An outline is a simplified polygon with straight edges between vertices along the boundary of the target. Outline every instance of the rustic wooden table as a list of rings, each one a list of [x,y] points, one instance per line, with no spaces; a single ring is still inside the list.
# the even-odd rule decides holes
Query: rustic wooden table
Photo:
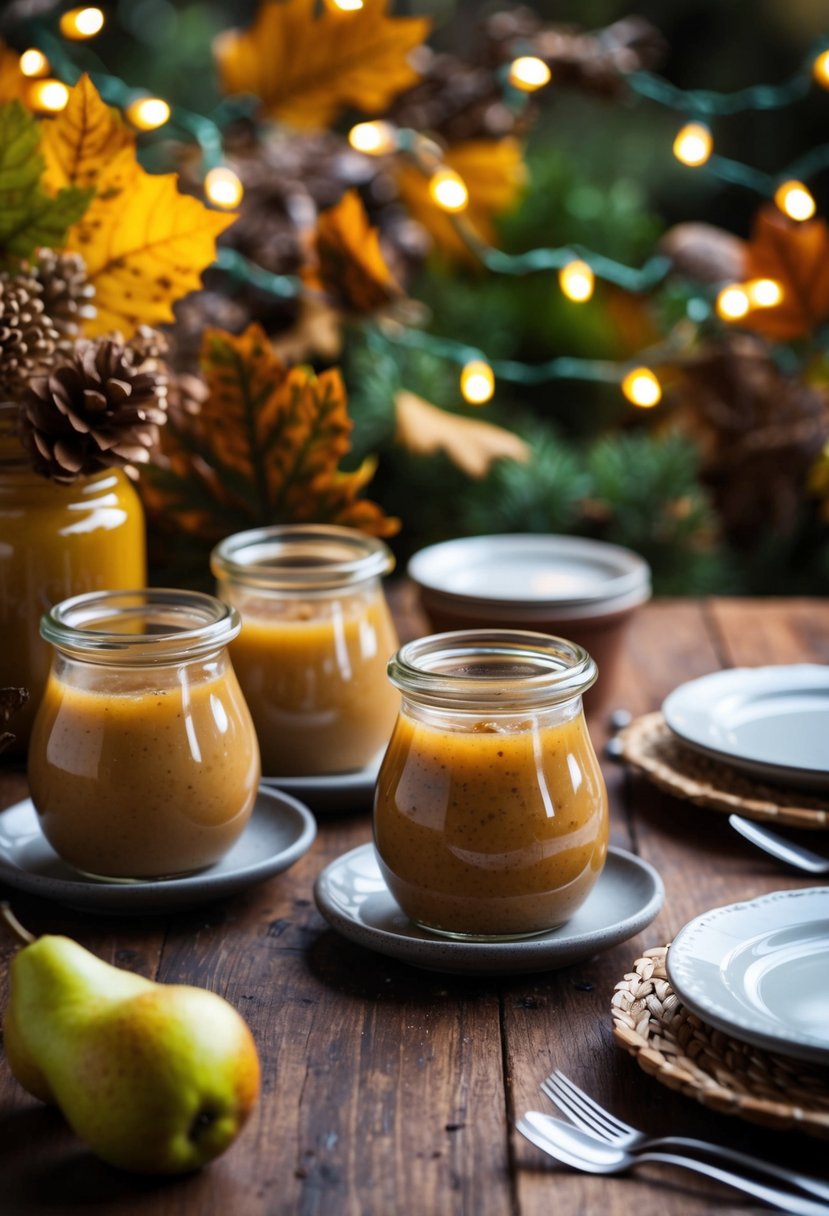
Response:
[[[66,932],[111,961],[160,980],[197,983],[220,992],[242,1011],[252,1026],[263,1061],[264,1089],[257,1111],[235,1146],[200,1174],[169,1180],[135,1178],[102,1165],[75,1139],[58,1114],[25,1094],[0,1062],[0,1210],[8,1216],[97,1212],[101,1216],[260,1216],[287,1213],[356,1216],[562,1216],[596,1212],[664,1216],[767,1210],[688,1174],[659,1166],[624,1178],[585,1177],[556,1166],[514,1131],[515,1118],[526,1109],[546,1106],[537,1084],[556,1065],[622,1116],[651,1130],[703,1135],[829,1176],[827,1144],[795,1133],[776,1133],[711,1112],[649,1078],[612,1040],[609,1010],[612,990],[644,948],[665,943],[690,918],[710,907],[777,889],[813,885],[815,881],[788,871],[732,833],[724,815],[691,808],[605,761],[612,811],[612,842],[642,855],[662,872],[667,893],[663,912],[641,936],[580,964],[555,972],[505,979],[453,977],[414,969],[348,943],[330,929],[313,905],[312,883],[325,864],[371,836],[369,812],[321,819],[315,846],[292,870],[245,894],[172,917],[113,919],[76,914],[54,904],[7,891],[18,914],[34,932]],[[816,600],[655,601],[638,615],[630,632],[612,703],[638,714],[656,707],[676,684],[724,666],[829,660],[829,604]],[[408,586],[392,592],[403,636],[423,632]],[[27,795],[22,772],[0,769],[0,808]],[[605,721],[591,723],[597,745],[605,741]],[[828,837],[811,834],[811,842],[829,850]],[[13,947],[4,942],[0,956],[7,962]],[[0,1009],[6,1007],[4,966]]]

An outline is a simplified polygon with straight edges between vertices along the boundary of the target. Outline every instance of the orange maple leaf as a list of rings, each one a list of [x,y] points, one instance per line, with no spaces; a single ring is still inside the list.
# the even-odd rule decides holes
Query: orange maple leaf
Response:
[[[498,140],[481,140],[469,141],[449,147],[443,157],[444,163],[462,178],[469,192],[469,203],[462,215],[462,222],[468,223],[480,239],[491,245],[496,238],[492,218],[507,211],[515,204],[526,179],[526,171],[519,142],[510,137]],[[454,260],[475,261],[474,257],[449,215],[433,202],[429,192],[429,179],[422,171],[407,161],[401,160],[396,175],[400,195],[413,216],[429,233],[438,249]]]
[[[344,12],[328,9],[318,14],[316,0],[273,0],[261,3],[252,25],[245,31],[229,30],[219,36],[214,45],[221,85],[227,94],[252,93],[259,97],[268,115],[298,127],[323,127],[329,125],[343,107],[351,106],[366,112],[382,112],[396,95],[417,81],[418,74],[408,61],[408,54],[427,37],[431,22],[422,18],[396,18],[387,16],[387,0],[366,0],[358,11]]]
[[[213,541],[236,529],[279,522],[328,522],[354,526],[377,535],[392,535],[400,525],[373,502],[357,498],[375,471],[373,461],[365,461],[354,473],[341,472],[338,465],[350,448],[351,422],[340,372],[334,368],[317,375],[307,367],[287,368],[274,353],[263,330],[254,324],[238,337],[217,329],[205,333],[202,360],[209,393],[199,413],[170,424],[162,438],[163,467],[148,470],[148,502],[154,513],[207,541]]]
[[[370,225],[364,206],[357,191],[353,189],[345,193],[340,202],[320,215],[312,241],[314,263],[305,269],[303,277],[308,286],[322,292],[345,312],[361,314],[374,312],[401,295],[401,289],[387,265],[381,250],[378,230]]]
[[[774,341],[786,341],[807,335],[829,317],[829,227],[822,218],[799,222],[791,221],[784,217],[776,207],[768,205],[757,213],[751,238],[746,247],[746,279],[767,278],[775,280],[783,291],[780,303],[772,307],[753,309],[739,324]]]

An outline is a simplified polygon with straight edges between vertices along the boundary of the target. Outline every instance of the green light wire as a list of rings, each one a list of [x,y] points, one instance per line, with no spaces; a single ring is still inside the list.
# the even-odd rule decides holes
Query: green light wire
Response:
[[[755,85],[730,93],[704,89],[685,90],[652,73],[639,70],[623,77],[633,92],[667,108],[701,117],[726,116],[749,111],[758,111],[784,108],[804,98],[810,90],[812,83],[811,70],[813,55],[809,57],[809,66],[798,70],[789,80],[776,85]]]

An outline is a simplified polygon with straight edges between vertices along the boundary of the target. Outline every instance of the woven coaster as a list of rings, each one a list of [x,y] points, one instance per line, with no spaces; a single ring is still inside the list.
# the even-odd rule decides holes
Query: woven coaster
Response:
[[[617,1042],[635,1058],[644,1071],[664,1084],[721,1113],[735,1115],[770,1128],[801,1131],[829,1140],[829,1070],[774,1054],[732,1038],[710,1026],[686,1009],[668,980],[664,964],[668,946],[652,948],[634,963],[634,970],[616,985],[612,1002],[613,1033]]]
[[[648,777],[653,783],[670,793],[704,807],[728,813],[737,813],[746,817],[801,828],[829,828],[829,798],[779,788],[753,779],[727,764],[708,757],[682,743],[671,731],[660,712],[641,716],[618,734],[623,759]]]

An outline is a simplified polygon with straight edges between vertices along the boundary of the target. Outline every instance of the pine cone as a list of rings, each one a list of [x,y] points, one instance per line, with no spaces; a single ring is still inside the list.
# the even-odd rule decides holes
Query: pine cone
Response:
[[[41,248],[37,254],[37,262],[31,273],[41,286],[44,309],[51,319],[64,346],[79,333],[83,320],[96,316],[96,308],[92,302],[96,288],[88,281],[85,261],[80,254],[67,252],[61,253],[49,248]]]
[[[145,370],[146,362],[136,362],[135,352],[118,340],[106,339],[96,341],[82,340],[75,345],[74,353],[61,355],[47,374],[33,379],[21,403],[20,436],[38,473],[63,483],[106,467],[148,462],[158,438],[158,426],[166,420],[166,374]]]
[[[0,271],[0,401],[18,401],[26,388],[30,377],[41,370],[54,351],[58,338],[58,333],[44,309],[41,284],[28,274],[13,275]]]

